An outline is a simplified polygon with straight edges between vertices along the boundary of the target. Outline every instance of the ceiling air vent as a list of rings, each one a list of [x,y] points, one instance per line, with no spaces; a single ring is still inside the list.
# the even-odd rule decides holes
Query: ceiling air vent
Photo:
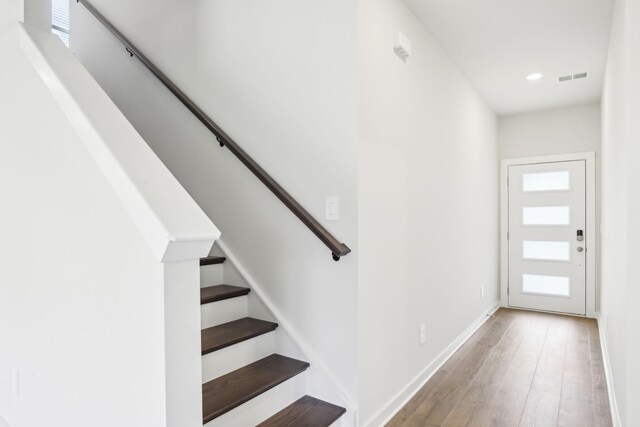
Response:
[[[559,82],[563,82],[580,79],[586,78],[589,74],[586,72],[581,72],[583,73],[578,73],[576,74],[563,76],[559,77]]]

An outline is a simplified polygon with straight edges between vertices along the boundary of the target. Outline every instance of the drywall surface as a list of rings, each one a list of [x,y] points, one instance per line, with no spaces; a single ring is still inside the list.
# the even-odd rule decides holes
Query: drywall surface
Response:
[[[503,116],[498,119],[498,128],[500,157],[503,159],[594,151],[599,153],[601,137],[601,118],[600,103],[524,114]]]
[[[600,239],[601,193],[601,146],[602,132],[600,103],[543,111],[498,117],[498,135],[500,158],[506,159],[586,152],[596,152],[596,247],[597,253],[601,254]],[[599,306],[600,296],[599,274],[601,258],[597,255],[596,262],[596,310]]]
[[[640,316],[635,305],[640,299],[640,273],[638,262],[640,251],[638,240],[640,236],[640,174],[637,162],[640,157],[640,124],[638,120],[640,87],[636,77],[640,71],[640,50],[638,44],[640,37],[640,5],[636,1],[618,0],[615,9],[602,104],[602,185],[602,261],[601,284],[602,289],[601,314],[613,378],[615,400],[621,425],[631,426],[640,424],[640,409],[638,404],[640,385]]]
[[[18,28],[14,22],[0,36],[0,54],[3,66],[0,75],[0,232],[3,241],[0,253],[0,413],[12,427],[51,426],[60,427],[109,426],[165,426],[165,394],[163,287],[163,268],[46,86],[20,48]]]
[[[299,201],[309,212],[354,251],[336,263],[328,249],[227,150],[220,148],[213,136],[136,60],[129,57],[124,50],[81,5],[72,2],[71,48],[171,171],[222,231],[223,240],[267,293],[269,298],[355,399],[357,382],[356,367],[357,198],[356,190],[357,108],[356,2],[340,0],[301,2],[294,0],[237,2],[232,0],[196,1],[156,1],[96,0],[92,3]],[[333,222],[324,221],[325,196],[339,196],[341,203],[341,220]]]
[[[640,301],[640,237],[640,168],[638,164],[640,157],[640,122],[638,118],[640,111],[640,82],[636,79],[640,72],[640,2],[626,0],[627,40],[628,61],[627,78],[627,86],[624,93],[628,104],[628,132],[629,152],[627,158],[629,163],[628,206],[629,229],[628,233],[629,249],[629,259],[633,261],[628,265],[629,302],[636,302]],[[625,404],[626,410],[625,425],[630,426],[640,424],[640,366],[640,311],[634,305],[628,312],[628,359],[627,363],[628,371],[628,394]]]
[[[397,408],[396,396],[401,395],[438,355],[499,299],[499,175],[496,116],[419,21],[402,2],[389,0],[364,0],[359,3],[360,115],[359,172],[359,395],[361,424],[378,426]],[[394,54],[393,43],[397,30],[406,35],[412,44],[413,54],[404,62]],[[426,323],[426,344],[419,345],[419,326]]]
[[[18,19],[19,14],[17,6],[16,1],[12,0],[0,0],[0,32],[4,33],[6,31],[12,26],[13,26]]]

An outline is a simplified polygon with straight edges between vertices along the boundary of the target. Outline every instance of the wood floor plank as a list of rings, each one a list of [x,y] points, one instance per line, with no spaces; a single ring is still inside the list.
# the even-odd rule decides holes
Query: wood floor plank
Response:
[[[434,375],[416,395],[387,425],[393,427],[461,426],[496,427],[611,426],[607,392],[597,327],[595,320],[582,318],[519,310],[501,309]]]
[[[543,427],[556,425],[558,416],[567,341],[567,337],[570,318],[554,316],[548,330],[545,342],[521,419],[519,425],[523,427]]]
[[[464,394],[466,387],[477,373],[484,360],[484,356],[490,352],[492,348],[496,346],[510,327],[515,318],[508,310],[499,310],[503,312],[485,323],[484,327],[469,340],[443,367],[447,374],[438,378],[438,384],[431,384],[431,379],[426,385],[427,393],[420,393],[401,410],[388,425],[390,426],[439,425],[446,418],[457,402]]]
[[[497,390],[502,382],[508,366],[513,361],[524,338],[521,330],[528,327],[533,319],[528,316],[519,316],[514,321],[511,327],[497,345],[487,357],[485,362],[473,380],[463,398],[442,424],[444,426],[457,426],[471,424],[483,425],[489,423],[493,412],[487,405],[491,405],[492,401],[491,397]]]
[[[469,383],[475,375],[482,362],[483,357],[498,340],[499,334],[495,334],[495,329],[489,331],[489,334],[479,338],[472,348],[476,351],[469,351],[472,349],[465,349],[460,358],[455,365],[451,367],[447,374],[432,391],[427,399],[421,403],[413,413],[407,419],[409,425],[440,425],[440,423],[449,413],[465,391],[465,385]]]
[[[573,318],[570,324],[567,346],[566,361],[564,365],[563,380],[558,421],[558,426],[579,426],[583,427],[594,426],[595,414],[593,407],[593,400],[589,335],[589,327],[586,319]]]
[[[595,419],[595,425],[599,427],[608,427],[612,425],[612,420],[609,402],[605,372],[597,321],[589,322],[589,337],[590,345],[591,367],[592,385]]]
[[[560,396],[554,393],[542,390],[531,390],[527,398],[526,405],[519,424],[520,427],[545,427],[556,426],[558,417]]]
[[[417,425],[415,421],[408,420],[420,405],[431,397],[441,382],[454,370],[464,357],[473,347],[476,342],[483,336],[493,329],[489,327],[480,329],[473,335],[469,339],[458,351],[454,353],[450,359],[437,371],[433,375],[404,408],[403,407],[386,426],[405,426]],[[495,316],[486,321],[484,325],[491,325],[498,320],[504,322],[504,318]]]
[[[538,313],[524,313],[520,314],[527,321],[519,322],[519,332],[522,336],[521,342],[512,358],[507,364],[497,367],[493,374],[501,379],[488,386],[484,391],[485,401],[475,407],[475,409],[466,425],[483,427],[494,426],[517,426],[524,410],[529,392],[546,338],[550,322],[547,317]],[[500,375],[499,371],[503,371]]]

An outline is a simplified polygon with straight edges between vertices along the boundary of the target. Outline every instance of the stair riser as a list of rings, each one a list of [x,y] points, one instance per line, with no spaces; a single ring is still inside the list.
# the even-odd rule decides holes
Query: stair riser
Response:
[[[248,316],[248,296],[242,296],[229,299],[201,305],[201,329],[203,329],[243,318]]]
[[[254,426],[267,419],[283,408],[291,404],[300,398],[305,395],[305,373],[303,372],[240,406],[206,424],[205,427],[241,427]]]
[[[200,266],[200,283],[201,287],[205,287],[224,283],[224,264],[212,264],[214,265]]]
[[[333,423],[332,423],[330,427],[351,427],[354,425],[348,423],[347,419],[349,415],[348,412],[341,417]]]
[[[276,343],[275,331],[274,331],[222,349],[203,356],[202,363],[203,383],[207,382],[275,353]]]

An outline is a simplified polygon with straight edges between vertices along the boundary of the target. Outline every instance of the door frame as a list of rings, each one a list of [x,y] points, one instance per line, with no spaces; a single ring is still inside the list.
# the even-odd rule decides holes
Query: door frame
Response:
[[[586,192],[586,234],[589,238],[589,244],[587,248],[586,259],[586,317],[596,318],[596,266],[598,242],[599,237],[596,233],[596,152],[582,152],[580,153],[562,154],[505,159],[501,159],[501,176],[500,180],[501,194],[500,243],[501,253],[500,257],[501,295],[501,306],[508,307],[508,296],[507,292],[509,272],[508,257],[508,243],[507,239],[508,225],[508,189],[507,182],[509,166],[557,162],[585,160],[586,180],[585,184]]]

